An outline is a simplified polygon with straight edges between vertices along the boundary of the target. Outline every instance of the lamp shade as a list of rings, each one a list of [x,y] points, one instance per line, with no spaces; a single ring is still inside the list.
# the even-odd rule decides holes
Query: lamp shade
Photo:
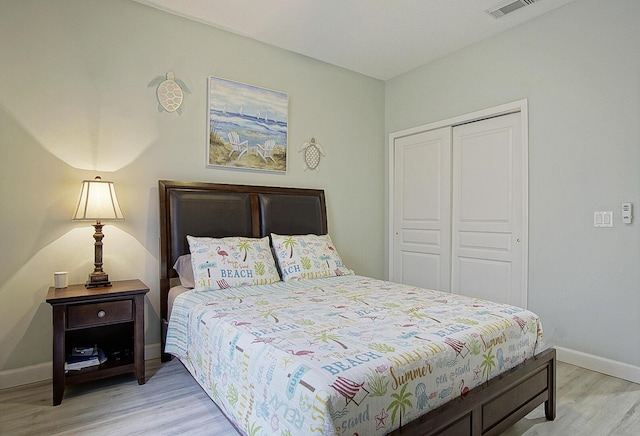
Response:
[[[79,200],[73,220],[120,220],[124,219],[123,215],[118,202],[113,182],[103,180],[98,176],[93,180],[87,180],[83,181]]]

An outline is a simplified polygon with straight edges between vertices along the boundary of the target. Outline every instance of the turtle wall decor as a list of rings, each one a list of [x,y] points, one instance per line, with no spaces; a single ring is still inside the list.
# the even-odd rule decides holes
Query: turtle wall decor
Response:
[[[315,138],[311,137],[310,141],[305,141],[301,146],[298,152],[304,152],[303,157],[305,164],[305,171],[308,169],[319,171],[318,167],[320,162],[321,156],[325,156],[324,150],[320,144],[316,142]]]
[[[179,116],[181,113],[181,106],[183,102],[185,93],[190,95],[190,91],[184,82],[180,79],[176,79],[174,73],[170,71],[164,76],[159,76],[153,79],[148,85],[148,87],[157,86],[156,94],[158,101],[158,112],[162,112],[164,110],[168,112],[177,112]]]

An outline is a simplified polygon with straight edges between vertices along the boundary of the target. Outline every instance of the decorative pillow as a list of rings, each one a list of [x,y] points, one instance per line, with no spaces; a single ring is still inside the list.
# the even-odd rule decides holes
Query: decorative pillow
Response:
[[[281,273],[284,281],[354,274],[354,272],[346,267],[336,250],[329,235],[279,235],[271,233],[271,238]]]
[[[179,257],[173,266],[173,269],[178,273],[181,285],[186,288],[190,288],[190,289],[195,287],[194,280],[194,276],[193,269],[191,261],[191,256],[190,254],[179,256]]]
[[[268,284],[281,281],[275,264],[269,243],[269,237],[259,239],[241,237],[211,238],[187,236],[191,254],[191,259],[195,286],[196,290],[212,290],[242,286]]]

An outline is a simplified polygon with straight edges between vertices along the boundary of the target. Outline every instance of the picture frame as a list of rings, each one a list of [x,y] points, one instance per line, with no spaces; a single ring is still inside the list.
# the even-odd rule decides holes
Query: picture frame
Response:
[[[206,167],[243,170],[266,171],[285,173],[287,168],[288,142],[288,97],[286,93],[213,76],[208,77],[208,120],[207,124],[208,130],[206,149]]]

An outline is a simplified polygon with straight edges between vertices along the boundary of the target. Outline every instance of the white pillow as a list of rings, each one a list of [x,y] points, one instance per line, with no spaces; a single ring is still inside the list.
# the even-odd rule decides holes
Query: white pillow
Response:
[[[187,236],[191,254],[191,259],[194,276],[195,289],[201,291],[253,285],[268,284],[281,281],[271,251],[268,237],[260,238],[231,237],[223,238],[211,238]]]
[[[329,235],[280,235],[271,233],[271,238],[280,270],[284,281],[354,274],[354,272],[346,267],[336,250]]]
[[[182,255],[178,258],[172,268],[177,272],[179,276],[180,282],[183,287],[191,289],[195,287],[194,280],[193,269],[191,259],[191,255],[187,254],[186,255]]]

